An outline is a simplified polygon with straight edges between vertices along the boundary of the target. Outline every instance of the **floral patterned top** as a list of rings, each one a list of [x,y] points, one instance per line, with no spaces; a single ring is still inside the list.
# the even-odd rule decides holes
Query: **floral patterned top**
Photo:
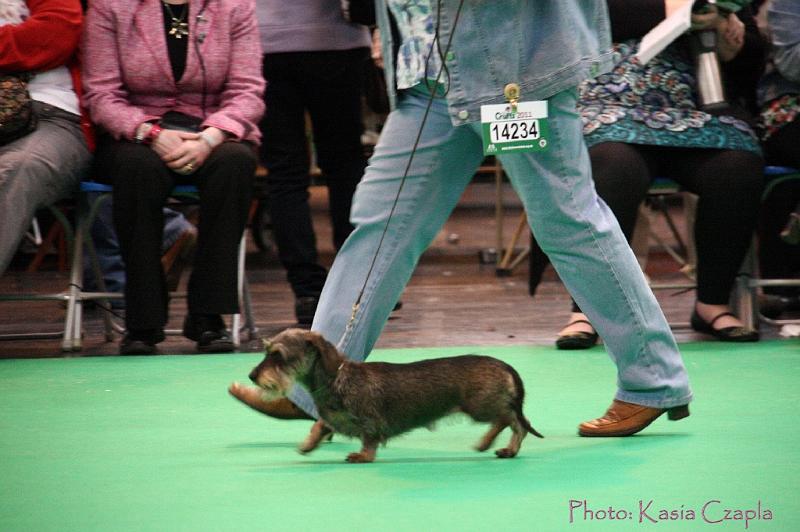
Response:
[[[430,0],[388,0],[389,7],[396,21],[401,38],[401,42],[396,60],[396,77],[398,89],[409,89],[426,79],[435,80],[441,66],[441,59],[437,53],[429,54],[434,41],[435,31],[435,13],[432,9]]]
[[[638,40],[634,39],[615,45],[615,52],[618,56],[615,68],[610,72],[580,85],[579,109],[582,119],[584,136],[589,146],[605,142],[619,142],[650,145],[745,150],[760,153],[757,137],[746,122],[731,116],[713,116],[698,109],[694,68],[682,55],[675,45],[669,47],[643,67],[633,55],[637,49]]]
[[[763,142],[767,140],[782,127],[796,120],[800,114],[800,95],[796,94],[787,94],[765,104],[762,110],[759,123],[759,129],[761,133]]]

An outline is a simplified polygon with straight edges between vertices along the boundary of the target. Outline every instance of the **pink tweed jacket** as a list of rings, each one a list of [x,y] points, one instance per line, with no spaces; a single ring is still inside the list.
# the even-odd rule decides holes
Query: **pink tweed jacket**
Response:
[[[168,55],[160,0],[91,0],[83,36],[83,80],[85,103],[94,122],[107,130],[116,138],[134,139],[137,127],[143,122],[156,119],[170,109],[196,116],[202,116],[203,89],[205,84],[205,126],[214,126],[229,133],[238,139],[258,143],[260,134],[257,124],[264,111],[263,94],[265,84],[261,72],[261,52],[255,14],[255,0],[189,0],[189,43],[185,72],[180,80],[174,80]]]

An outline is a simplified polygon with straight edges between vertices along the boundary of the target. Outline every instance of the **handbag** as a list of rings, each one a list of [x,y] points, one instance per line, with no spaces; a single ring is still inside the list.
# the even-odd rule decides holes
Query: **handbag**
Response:
[[[202,118],[175,111],[168,111],[159,119],[158,124],[162,128],[196,133],[201,131],[201,127],[203,120]]]
[[[28,134],[36,128],[38,121],[28,89],[28,82],[32,76],[28,74],[1,74],[0,79],[0,145],[4,145]]]

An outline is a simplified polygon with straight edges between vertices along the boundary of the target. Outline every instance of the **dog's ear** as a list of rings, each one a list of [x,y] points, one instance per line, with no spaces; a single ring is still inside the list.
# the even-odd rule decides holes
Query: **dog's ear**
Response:
[[[326,373],[333,377],[337,372],[344,359],[344,358],[332,344],[319,334],[314,332],[309,331],[306,336],[307,341],[314,350],[318,352],[320,361]]]

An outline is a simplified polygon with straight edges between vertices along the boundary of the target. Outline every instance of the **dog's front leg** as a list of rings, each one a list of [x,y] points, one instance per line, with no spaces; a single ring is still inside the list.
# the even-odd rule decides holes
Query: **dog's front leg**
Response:
[[[375,457],[378,443],[376,439],[366,436],[362,436],[362,449],[356,453],[350,453],[345,460],[350,463],[366,463],[373,462]]]
[[[333,431],[325,425],[324,421],[320,419],[314,423],[307,437],[298,447],[298,451],[303,454],[311,452],[317,448],[321,441],[332,436]]]

